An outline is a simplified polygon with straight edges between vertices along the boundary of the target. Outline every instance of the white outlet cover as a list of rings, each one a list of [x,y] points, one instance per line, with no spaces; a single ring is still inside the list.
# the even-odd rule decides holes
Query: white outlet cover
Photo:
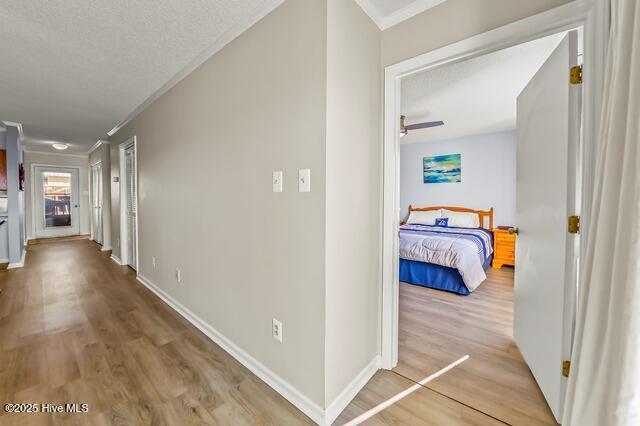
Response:
[[[178,283],[181,283],[181,272],[180,268],[176,268],[176,279]]]
[[[282,327],[282,323],[278,320],[274,318],[272,321],[272,335],[274,339],[280,341],[278,342],[282,343],[282,338],[283,332]]]

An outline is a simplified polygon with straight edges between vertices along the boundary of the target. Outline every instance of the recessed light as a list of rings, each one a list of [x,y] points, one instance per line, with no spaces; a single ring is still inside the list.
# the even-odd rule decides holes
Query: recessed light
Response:
[[[52,144],[53,148],[54,148],[58,150],[64,150],[68,148],[68,145],[63,143],[54,143]]]

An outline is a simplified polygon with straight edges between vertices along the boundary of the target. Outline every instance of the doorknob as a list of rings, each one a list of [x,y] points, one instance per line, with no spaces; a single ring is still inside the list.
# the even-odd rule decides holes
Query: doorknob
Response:
[[[508,233],[518,235],[519,233],[519,228],[515,227],[512,227],[508,229]]]
[[[73,206],[76,208],[78,208],[80,206],[76,204],[76,205]]]

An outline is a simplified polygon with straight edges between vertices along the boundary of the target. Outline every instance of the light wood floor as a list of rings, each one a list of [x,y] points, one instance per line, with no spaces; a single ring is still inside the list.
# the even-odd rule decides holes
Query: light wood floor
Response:
[[[118,266],[87,239],[29,246],[25,268],[0,272],[0,403],[88,403],[88,414],[6,414],[0,406],[0,425],[59,424],[108,425],[263,424],[311,424],[309,419],[174,312],[136,281],[132,269]]]
[[[88,239],[30,245],[25,268],[0,273],[0,402],[87,403],[91,407],[88,414],[6,414],[0,408],[0,425],[58,424],[127,425],[150,424],[184,425],[189,424],[267,424],[282,425],[311,424],[309,419],[135,281],[133,270],[116,265]],[[379,371],[341,415],[336,424],[345,423],[412,386],[417,382],[468,353],[470,359],[368,419],[365,424],[441,425],[554,424],[552,416],[511,338],[512,274],[508,271],[490,271],[490,279],[468,298],[401,283],[400,362],[395,371]]]
[[[487,280],[473,293],[467,297],[404,283],[400,285],[399,364],[393,372],[378,372],[340,417],[338,423],[347,422],[466,355],[469,359],[430,382],[420,389],[369,420],[372,424],[425,424],[442,425],[475,424],[557,425],[554,418],[520,353],[512,337],[513,317],[513,270],[505,268],[501,270],[489,269]],[[419,419],[418,423],[411,422],[412,417]]]

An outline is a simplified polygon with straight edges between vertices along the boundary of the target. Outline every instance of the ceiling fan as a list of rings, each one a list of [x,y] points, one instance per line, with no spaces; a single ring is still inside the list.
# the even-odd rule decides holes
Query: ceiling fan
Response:
[[[418,123],[409,125],[405,125],[405,116],[401,114],[400,119],[400,137],[405,136],[409,130],[413,130],[434,127],[444,125],[444,121],[434,121]]]

